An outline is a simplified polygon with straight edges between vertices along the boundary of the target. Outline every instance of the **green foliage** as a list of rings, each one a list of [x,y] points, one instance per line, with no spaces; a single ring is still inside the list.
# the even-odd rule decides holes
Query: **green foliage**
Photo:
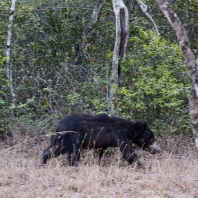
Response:
[[[156,37],[152,31],[146,31],[140,28],[138,36],[133,36],[129,41],[129,46],[135,50],[128,53],[126,59],[122,61],[122,69],[125,75],[129,77],[125,79],[125,85],[118,92],[119,98],[118,96],[117,102],[122,116],[129,115],[133,118],[141,119],[144,118],[157,127],[159,125],[160,132],[167,131],[177,132],[186,131],[190,126],[188,116],[188,100],[190,84],[190,79],[189,79],[186,66],[184,62],[178,45],[173,43],[169,43],[164,39],[160,37]],[[178,126],[172,130],[172,126]]]
[[[2,58],[0,55],[0,133],[7,134],[9,133],[8,124],[8,113],[9,113],[8,98],[9,84],[8,80],[6,80],[5,74],[6,72],[3,63],[5,60],[5,58]]]
[[[0,123],[3,133],[8,125],[8,109],[12,110],[15,117],[12,121],[22,133],[33,131],[36,133],[52,131],[54,126],[61,117],[74,111],[81,111],[90,113],[109,112],[109,88],[112,86],[110,82],[112,57],[115,40],[115,19],[111,1],[107,1],[101,12],[99,22],[86,38],[82,37],[82,33],[90,19],[96,0],[69,0],[65,1],[39,0],[18,1],[14,17],[10,65],[13,72],[13,81],[14,93],[18,96],[16,105],[9,107],[11,103],[9,85],[3,63],[4,59],[0,57],[0,107]],[[149,7],[149,13],[155,20],[159,28],[162,37],[158,37],[151,31],[152,25],[144,16],[135,2],[126,1],[126,5],[132,8],[130,15],[130,36],[127,57],[120,63],[124,74],[123,86],[119,91],[114,105],[120,110],[120,116],[131,119],[145,119],[159,132],[165,131],[178,133],[189,130],[188,101],[188,93],[190,82],[179,48],[175,39],[175,35],[165,18],[152,1],[145,2]],[[183,0],[172,3],[178,11],[187,26],[193,46],[193,50],[197,53],[196,45],[197,37],[196,2],[192,1],[187,4]],[[9,12],[11,1],[0,1],[0,41],[5,44],[7,36]],[[5,45],[1,45],[0,50],[0,56],[5,57]],[[81,52],[78,47],[83,42],[87,43]],[[13,123],[9,120],[11,127]]]
[[[171,5],[174,10],[177,10],[177,13],[179,17],[183,24],[185,24],[185,27],[188,33],[189,40],[191,45],[191,47],[196,56],[198,56],[198,44],[197,46],[198,40],[197,34],[198,30],[198,17],[197,13],[198,7],[198,1],[196,0],[187,1],[185,0],[181,0],[179,1],[173,2],[172,5]]]

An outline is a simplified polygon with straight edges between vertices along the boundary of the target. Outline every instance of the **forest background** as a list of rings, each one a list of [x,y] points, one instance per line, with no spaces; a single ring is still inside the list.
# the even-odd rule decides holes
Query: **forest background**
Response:
[[[123,76],[122,81],[113,98],[111,97],[112,79],[112,64],[116,33],[115,15],[111,0],[17,0],[15,11],[10,13],[11,4],[16,0],[0,0],[0,164],[0,197],[5,198],[32,197],[51,198],[58,197],[71,198],[123,197],[140,198],[198,198],[198,154],[194,139],[198,134],[196,130],[193,138],[192,128],[197,129],[196,106],[197,98],[195,94],[195,103],[189,105],[189,96],[192,100],[192,77],[187,68],[192,65],[185,62],[180,48],[184,49],[188,45],[179,47],[175,32],[154,1],[142,0],[148,7],[148,12],[157,25],[160,35],[158,36],[152,22],[145,15],[136,0],[123,0],[129,11],[129,34],[127,51],[125,59],[120,58],[119,62]],[[44,166],[40,166],[41,151],[48,146],[50,135],[54,132],[54,127],[63,116],[75,111],[84,112],[95,114],[100,112],[111,114],[112,104],[118,116],[131,120],[146,120],[155,134],[157,142],[161,149],[159,154],[153,155],[135,147],[135,151],[138,155],[143,166],[139,169],[135,163],[129,166],[122,156],[118,149],[108,149],[99,166],[97,157],[92,150],[82,151],[82,156],[76,167],[67,166],[64,155],[52,159]],[[191,48],[195,56],[198,57],[198,0],[169,0],[170,6],[177,14],[187,31]],[[96,26],[86,34],[88,25],[92,16],[96,2],[105,2],[102,9]],[[12,29],[11,46],[8,45],[8,33]],[[194,113],[190,122],[189,108]],[[8,19],[14,14],[12,26]],[[10,56],[6,56],[8,50],[10,48]]]
[[[8,23],[11,1],[0,1],[0,44],[0,99],[0,134],[31,133],[41,134],[53,132],[54,126],[60,118],[75,111],[91,113],[110,112],[110,101],[111,71],[113,51],[115,40],[115,18],[111,1],[105,2],[96,26],[84,39],[82,34],[92,14],[96,0],[62,0],[58,1],[48,0],[33,0],[29,1],[21,0],[17,2],[13,23],[10,67],[12,71],[13,85],[15,97],[15,101],[13,105],[10,90],[10,83],[6,76],[6,70],[4,62],[6,61],[5,53],[8,30]],[[156,134],[191,134],[188,99],[191,85],[191,80],[174,32],[161,11],[153,1],[142,1],[148,5],[148,11],[154,20],[161,35],[157,36],[153,25],[143,14],[136,1],[124,0],[125,4],[129,9],[129,38],[126,58],[121,60],[121,69],[123,73],[122,85],[117,92],[113,102],[121,117],[132,120],[139,119],[147,121]],[[198,56],[198,13],[197,15],[198,5],[197,1],[180,0],[180,1],[173,0],[169,2],[178,15],[187,30],[191,47],[196,57]],[[83,50],[79,51],[78,47],[86,38],[86,45]]]

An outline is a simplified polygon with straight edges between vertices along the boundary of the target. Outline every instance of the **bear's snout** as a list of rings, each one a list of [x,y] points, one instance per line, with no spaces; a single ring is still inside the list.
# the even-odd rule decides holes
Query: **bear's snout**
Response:
[[[155,141],[154,143],[150,144],[152,145],[149,145],[147,149],[148,149],[148,150],[151,154],[155,154],[160,152],[160,148]]]

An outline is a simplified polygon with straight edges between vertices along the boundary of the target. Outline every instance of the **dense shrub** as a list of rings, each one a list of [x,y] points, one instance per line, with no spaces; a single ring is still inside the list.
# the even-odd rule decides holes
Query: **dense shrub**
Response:
[[[185,63],[182,59],[182,56],[178,45],[173,43],[169,43],[164,39],[160,37],[156,37],[152,31],[146,31],[140,28],[138,35],[130,38],[129,45],[133,50],[129,51],[125,60],[122,61],[122,68],[126,77],[124,82],[124,86],[118,91],[118,96],[117,103],[122,115],[129,115],[133,118],[143,118],[154,124],[159,129],[162,131],[171,129],[172,132],[179,132],[189,130],[190,125],[188,115],[188,100],[190,84],[190,80]]]
[[[14,114],[13,125],[23,132],[29,132],[33,129],[38,132],[52,131],[54,126],[61,117],[74,111],[93,113],[104,112],[109,113],[109,94],[112,56],[115,39],[115,19],[111,2],[107,1],[101,13],[99,22],[86,38],[82,38],[82,32],[89,20],[96,0],[84,0],[80,1],[69,0],[65,1],[37,0],[31,1],[18,1],[14,17],[10,65],[13,72],[13,83],[14,91],[17,96],[17,104],[10,106],[11,102],[8,80],[7,82],[5,67],[1,58],[0,76],[1,80],[0,105],[1,128],[4,133],[8,124],[7,116],[10,109]],[[158,24],[162,31],[162,37],[158,37],[150,30],[152,26],[149,21],[145,19],[134,2],[133,6],[129,0],[125,3],[132,8],[130,15],[130,36],[126,60],[121,61],[121,66],[124,76],[122,87],[118,90],[115,103],[121,117],[132,119],[146,119],[151,126],[160,132],[169,131],[177,133],[189,131],[188,100],[188,93],[190,82],[178,45],[173,42],[174,38],[169,26],[164,26],[165,20]],[[5,43],[7,35],[7,28],[9,15],[10,1],[0,2],[0,14],[2,19],[0,23],[0,43]],[[156,23],[161,19],[155,6],[150,6],[151,11],[156,15]],[[5,53],[4,45],[0,50],[0,57],[4,57]],[[81,52],[78,47],[83,42],[87,43]],[[154,4],[148,2],[148,6]]]

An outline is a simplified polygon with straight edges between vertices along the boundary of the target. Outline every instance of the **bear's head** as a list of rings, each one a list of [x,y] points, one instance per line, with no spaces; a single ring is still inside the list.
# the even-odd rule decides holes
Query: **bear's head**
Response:
[[[149,151],[151,154],[155,154],[160,152],[160,149],[155,140],[154,134],[153,133],[145,121],[136,121],[136,128],[138,132],[138,134],[136,138],[136,144],[140,147],[144,149]]]

